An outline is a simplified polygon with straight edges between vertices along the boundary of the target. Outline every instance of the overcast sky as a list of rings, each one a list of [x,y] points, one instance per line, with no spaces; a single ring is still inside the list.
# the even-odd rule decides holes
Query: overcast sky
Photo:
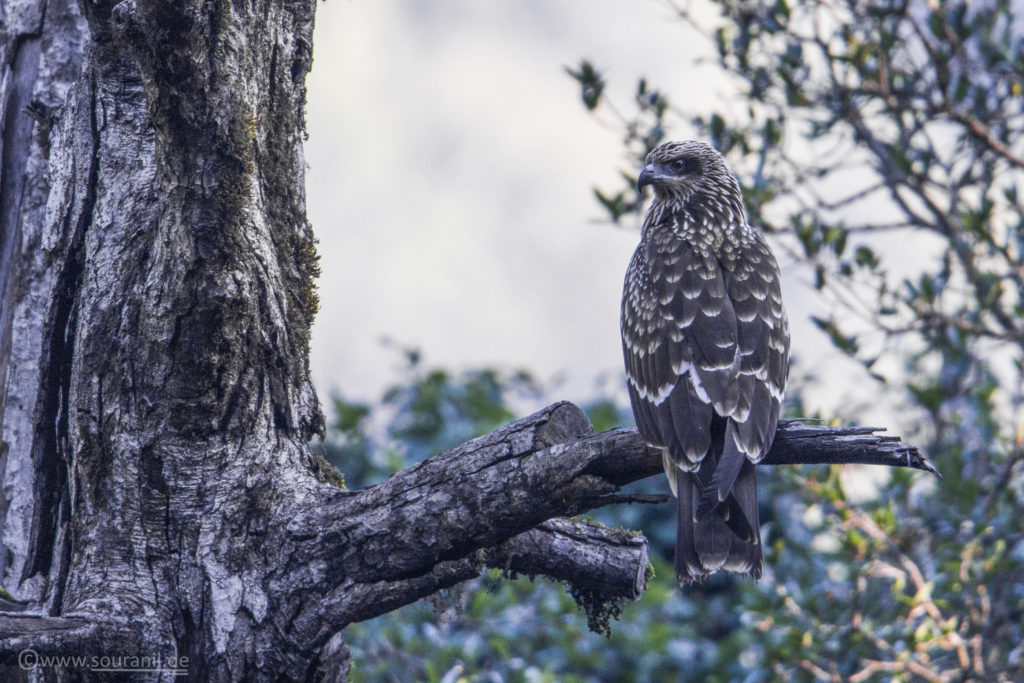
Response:
[[[583,111],[575,84],[562,69],[587,56],[604,71],[612,98],[628,106],[638,76],[644,75],[690,112],[729,109],[727,87],[711,68],[693,64],[708,44],[689,32],[659,0],[531,0],[509,3],[396,0],[331,0],[318,6],[313,70],[309,80],[307,163],[308,215],[319,238],[322,258],[321,304],[312,339],[312,375],[322,397],[337,389],[350,398],[373,399],[396,377],[397,355],[380,345],[382,335],[422,349],[426,362],[456,368],[490,365],[533,370],[541,380],[564,377],[556,397],[576,400],[592,397],[601,377],[618,387],[622,371],[618,313],[623,274],[639,233],[596,222],[602,215],[591,193],[592,186],[616,187],[618,169],[625,167],[619,131]],[[828,343],[807,321],[813,299],[785,258],[784,294],[794,327],[794,354],[812,367],[844,362],[827,353]],[[842,391],[818,396],[826,410],[843,402]],[[694,131],[679,127],[671,137],[690,138]]]

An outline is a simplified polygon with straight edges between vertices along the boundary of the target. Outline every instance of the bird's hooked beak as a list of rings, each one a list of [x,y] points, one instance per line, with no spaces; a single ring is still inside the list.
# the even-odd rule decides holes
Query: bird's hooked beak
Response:
[[[637,179],[637,188],[638,192],[642,191],[645,186],[654,184],[653,183],[658,174],[655,165],[651,164],[647,164],[641,171]]]

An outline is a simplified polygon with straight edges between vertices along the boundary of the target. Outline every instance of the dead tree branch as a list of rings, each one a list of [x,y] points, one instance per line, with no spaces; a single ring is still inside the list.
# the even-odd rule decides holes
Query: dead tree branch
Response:
[[[621,486],[661,472],[661,453],[643,443],[634,429],[622,429],[594,434],[583,412],[570,403],[557,403],[501,429],[410,467],[377,485],[326,501],[306,549],[311,563],[323,562],[329,577],[336,577],[339,601],[313,606],[317,617],[344,624],[371,617],[479,573],[482,566],[501,566],[504,561],[516,572],[545,575],[570,582],[574,590],[596,591],[610,599],[634,598],[643,590],[647,545],[626,533],[577,524],[569,535],[562,526],[553,537],[550,519],[636,498],[621,495]],[[914,448],[902,444],[897,437],[875,435],[876,428],[808,426],[798,421],[781,422],[775,444],[763,465],[848,463],[905,466],[932,472],[936,471]],[[518,547],[543,549],[522,555]]]

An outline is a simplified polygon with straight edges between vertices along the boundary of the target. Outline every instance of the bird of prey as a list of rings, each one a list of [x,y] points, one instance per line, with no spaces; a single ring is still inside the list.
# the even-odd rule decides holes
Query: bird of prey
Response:
[[[761,575],[762,557],[754,467],[771,448],[788,376],[790,335],[781,295],[779,267],[763,234],[748,224],[738,183],[719,152],[702,142],[666,142],[649,153],[637,184],[639,189],[651,185],[655,196],[643,223],[641,239],[626,272],[621,313],[621,332],[631,405],[641,437],[662,451],[664,468],[679,509],[674,573],[680,585],[696,581],[719,569],[757,578]]]

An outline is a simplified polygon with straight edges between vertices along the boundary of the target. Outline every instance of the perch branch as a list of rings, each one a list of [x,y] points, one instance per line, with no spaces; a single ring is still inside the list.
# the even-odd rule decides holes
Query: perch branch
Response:
[[[570,582],[579,591],[615,586],[608,595],[635,597],[643,588],[642,575],[646,570],[646,544],[608,543],[609,534],[583,524],[569,528],[546,521],[555,517],[569,516],[612,503],[644,500],[643,496],[619,494],[621,486],[662,472],[660,451],[645,444],[634,429],[619,429],[595,435],[584,413],[570,403],[559,403],[398,473],[377,485],[324,500],[314,528],[302,530],[310,538],[308,563],[325,565],[328,581],[337,581],[334,596],[316,617],[343,624],[374,616],[479,574],[483,566],[503,566],[520,573],[545,575]],[[935,469],[915,449],[900,443],[897,437],[876,435],[876,428],[819,426],[781,420],[774,445],[762,465],[852,463],[911,467],[931,472]]]
[[[773,446],[759,465],[772,465],[862,464],[912,468],[941,476],[932,464],[914,447],[903,443],[898,436],[875,434],[885,428],[873,427],[833,427],[821,425],[809,425],[800,420],[779,420]],[[593,460],[590,472],[615,485],[620,486],[663,472],[659,450],[646,445],[634,429],[617,429],[595,435],[578,446],[593,450]]]

